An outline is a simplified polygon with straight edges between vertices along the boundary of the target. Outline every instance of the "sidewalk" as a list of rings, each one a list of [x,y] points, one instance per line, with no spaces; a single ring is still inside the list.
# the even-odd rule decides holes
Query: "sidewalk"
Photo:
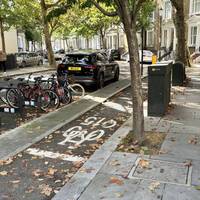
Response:
[[[25,74],[34,73],[48,71],[54,71],[55,69],[50,68],[48,65],[44,64],[45,65],[37,66],[29,67],[21,68],[11,69],[7,70],[6,75],[7,76],[17,76]],[[6,76],[4,76],[2,71],[0,71],[0,79],[4,77]]]
[[[61,190],[57,194],[52,200],[99,200],[103,199],[108,200],[117,200],[115,199],[127,200],[196,200],[200,199],[200,68],[198,68],[188,70],[188,75],[191,79],[189,86],[185,88],[181,87],[174,88],[175,92],[172,101],[174,107],[169,114],[162,118],[145,117],[145,131],[154,131],[162,133],[168,133],[161,148],[161,154],[156,156],[146,156],[142,158],[139,154],[126,153],[116,152],[115,149],[121,139],[130,131],[131,119],[126,123],[98,150],[90,158],[83,166]],[[148,163],[148,167],[142,168],[138,163],[144,158]]]

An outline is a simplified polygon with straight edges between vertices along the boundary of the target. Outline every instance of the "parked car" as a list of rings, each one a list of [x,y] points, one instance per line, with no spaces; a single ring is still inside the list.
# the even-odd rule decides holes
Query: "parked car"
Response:
[[[54,52],[54,56],[56,61],[62,61],[63,57],[64,59],[65,54],[65,50],[63,49],[59,49],[61,50],[58,50]]]
[[[147,64],[151,64],[152,63],[152,59],[153,53],[151,51],[147,50],[143,50],[143,59],[143,63]],[[121,59],[127,61],[127,62],[131,61],[129,59],[129,53],[128,52],[124,53],[121,57]],[[142,52],[140,49],[139,51],[139,55],[140,63],[142,62]]]
[[[107,51],[108,57],[113,59],[114,60],[120,60],[121,58],[120,51],[117,49],[108,49]]]
[[[104,53],[100,52],[72,52],[74,53],[70,53],[66,54],[61,64],[58,65],[58,68],[62,68],[68,71],[68,75],[72,75],[76,82],[88,84],[95,84],[98,88],[102,88],[104,85],[105,81],[107,81],[113,79],[114,81],[118,81],[119,77],[119,66],[116,62],[112,61],[109,61],[108,57]]]
[[[20,67],[24,67],[34,65],[41,65],[43,64],[43,60],[42,56],[38,55],[37,53],[31,52],[19,52],[21,53],[16,53],[17,66]]]

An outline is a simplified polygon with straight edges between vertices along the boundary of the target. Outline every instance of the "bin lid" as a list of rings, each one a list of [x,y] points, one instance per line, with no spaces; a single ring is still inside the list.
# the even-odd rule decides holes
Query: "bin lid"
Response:
[[[148,74],[153,75],[159,75],[157,74],[161,75],[164,75],[170,72],[171,68],[171,64],[169,63],[158,63],[156,64],[150,65],[148,68]]]

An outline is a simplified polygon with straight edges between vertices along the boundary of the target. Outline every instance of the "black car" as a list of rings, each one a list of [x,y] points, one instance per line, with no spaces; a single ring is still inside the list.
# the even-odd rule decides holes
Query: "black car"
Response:
[[[98,88],[102,88],[104,84],[104,82],[113,79],[111,80],[117,81],[119,78],[119,65],[115,62],[112,60],[108,60],[107,55],[101,52],[72,52],[74,53],[70,53],[66,54],[61,64],[58,65],[58,70],[63,69],[67,70],[68,74],[68,75],[72,75],[76,82],[88,84],[95,84]]]

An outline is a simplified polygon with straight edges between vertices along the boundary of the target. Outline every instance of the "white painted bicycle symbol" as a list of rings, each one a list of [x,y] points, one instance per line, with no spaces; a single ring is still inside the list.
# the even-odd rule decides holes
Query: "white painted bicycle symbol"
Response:
[[[58,143],[60,145],[66,145],[66,143],[72,143],[76,145],[74,146],[78,146],[87,141],[93,141],[98,139],[102,137],[105,133],[105,131],[100,129],[90,132],[89,133],[87,129],[83,129],[82,126],[75,126],[65,131],[63,135],[65,138],[63,141]],[[97,117],[89,117],[83,122],[80,125],[86,126],[90,126],[95,127],[100,126],[105,129],[112,128],[117,125],[117,122],[114,120],[113,119],[105,121],[106,119],[107,118],[103,118],[98,121],[97,122]],[[70,146],[69,148],[74,148]]]

